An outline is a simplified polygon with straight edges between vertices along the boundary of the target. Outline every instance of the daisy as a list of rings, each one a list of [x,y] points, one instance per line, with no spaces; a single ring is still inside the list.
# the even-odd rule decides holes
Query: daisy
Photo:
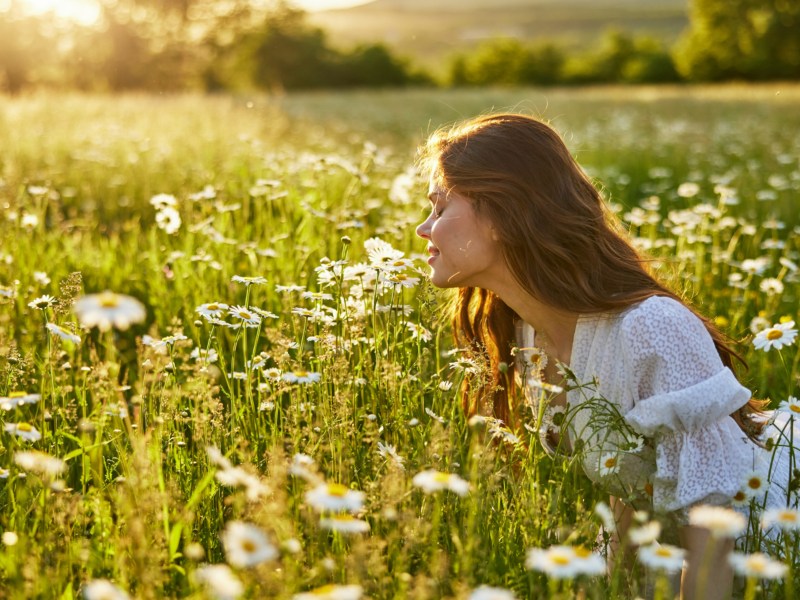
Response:
[[[83,588],[83,596],[85,600],[127,600],[130,596],[121,589],[106,579],[97,579],[87,583]]]
[[[364,492],[356,490],[352,490],[342,484],[334,483],[323,483],[306,492],[305,497],[306,502],[312,507],[319,512],[331,511],[332,512],[338,512],[347,511],[355,513],[361,510],[363,506],[365,496]]]
[[[465,480],[455,474],[441,472],[431,469],[416,474],[411,481],[413,485],[422,489],[426,494],[430,494],[444,490],[448,490],[453,492],[460,496],[464,496],[470,491],[470,484]]]
[[[606,566],[602,557],[581,547],[576,547],[557,545],[546,549],[534,548],[528,550],[525,566],[529,569],[542,572],[556,579],[571,579],[579,575],[599,575],[605,572]]]
[[[760,350],[768,351],[773,347],[779,350],[784,347],[792,344],[799,330],[794,329],[795,323],[791,320],[784,323],[775,324],[761,331],[754,337],[753,342],[754,346]]]
[[[176,197],[170,194],[161,193],[154,196],[149,201],[152,206],[158,210],[161,210],[165,208],[172,207],[172,208],[176,207],[178,203]]]
[[[781,402],[777,408],[778,411],[785,412],[796,415],[800,418],[800,401],[797,397],[789,396],[787,400]]]
[[[289,472],[290,474],[301,478],[311,483],[317,482],[318,478],[315,471],[316,467],[314,460],[308,455],[301,453],[297,453],[292,458],[292,462],[289,468]]]
[[[308,384],[319,382],[321,378],[321,374],[316,372],[311,372],[304,370],[298,370],[285,373],[281,377],[283,380],[289,383]]]
[[[773,559],[767,555],[759,552],[751,554],[747,554],[736,552],[732,552],[729,556],[729,562],[736,573],[748,578],[765,579],[780,579],[785,575],[788,569],[787,565]]]
[[[21,438],[26,441],[35,442],[41,439],[41,433],[32,425],[26,422],[21,422],[19,423],[9,423],[5,424],[4,429],[6,432],[11,433]]]
[[[673,572],[682,570],[686,553],[684,549],[668,544],[664,544],[652,543],[652,544],[640,547],[638,551],[639,560],[646,566],[652,569]]]
[[[157,211],[155,217],[157,227],[170,235],[177,233],[180,229],[182,222],[179,212],[174,208],[168,206]]]
[[[784,290],[784,284],[779,280],[775,278],[766,278],[760,282],[759,289],[768,296],[777,295],[782,294]]]
[[[275,290],[280,293],[297,293],[305,291],[306,288],[304,286],[294,285],[276,285]]]
[[[16,532],[10,531],[5,531],[0,539],[1,539],[4,546],[10,547],[14,546],[19,542],[19,538]]]
[[[229,309],[229,315],[242,321],[241,325],[248,327],[256,327],[260,325],[261,321],[261,317],[247,307],[239,306],[235,306]]]
[[[47,476],[55,476],[66,470],[66,463],[60,459],[43,452],[42,451],[23,451],[15,453],[14,458],[15,463],[24,470],[33,472]]]
[[[214,349],[205,349],[196,347],[191,351],[190,357],[195,360],[209,364],[217,362],[219,358],[218,352]]]
[[[628,536],[631,543],[637,546],[645,546],[653,544],[656,542],[661,532],[661,524],[657,521],[650,521],[650,522],[639,527],[631,528],[628,533]]]
[[[74,334],[54,323],[47,323],[45,326],[46,328],[51,334],[56,336],[63,340],[71,342],[75,344],[80,344],[81,340],[80,336]]]
[[[281,380],[282,373],[280,369],[275,367],[270,367],[272,368],[263,369],[262,372],[264,376],[268,379],[275,381]]]
[[[233,600],[244,594],[244,586],[227,565],[221,564],[214,565],[205,565],[197,569],[194,573],[195,581],[204,585],[211,593],[214,596],[220,600]]]
[[[504,588],[500,588],[481,585],[472,592],[468,598],[468,600],[516,600],[515,595],[511,591]]]
[[[614,474],[619,471],[619,455],[616,453],[605,453],[600,457],[599,470],[600,477],[602,477]]]
[[[15,391],[10,393],[7,397],[0,397],[0,408],[7,411],[11,410],[16,407],[28,404],[34,404],[41,399],[41,394],[31,394],[19,391]]]
[[[775,508],[764,511],[761,521],[762,528],[766,529],[773,525],[784,531],[795,531],[800,530],[800,511],[789,508]]]
[[[374,237],[364,241],[364,246],[366,250],[370,264],[374,268],[382,268],[386,265],[399,260],[403,258],[404,253],[395,249],[388,243],[378,238]]]
[[[395,465],[401,469],[405,469],[403,464],[405,459],[399,455],[396,451],[395,447],[391,445],[385,445],[380,442],[377,442],[378,450],[379,454],[384,458],[390,458],[394,461]]]
[[[49,284],[51,280],[47,273],[42,271],[33,271],[33,277],[34,281],[40,285],[45,286]]]
[[[255,525],[239,521],[229,521],[225,529],[220,535],[225,551],[228,563],[237,568],[249,568],[278,557],[278,549],[272,545],[265,534]]]
[[[743,478],[742,490],[751,498],[756,496],[766,488],[766,482],[762,474],[753,470]]]
[[[616,520],[610,507],[605,502],[598,502],[594,508],[594,513],[599,517],[603,524],[603,528],[608,532],[612,532],[616,531]]]
[[[262,309],[251,305],[250,310],[251,310],[263,318],[278,319],[279,315]]]
[[[355,518],[348,514],[343,514],[339,515],[334,515],[328,518],[322,518],[320,521],[320,526],[325,529],[341,533],[350,534],[365,533],[369,531],[370,527],[369,523],[363,520]]]
[[[252,285],[259,285],[266,284],[267,280],[261,276],[246,276],[234,275],[231,279],[231,281],[243,284],[248,287]]]
[[[213,303],[205,303],[195,308],[195,312],[196,312],[206,319],[214,318],[218,319],[222,317],[229,308],[227,304],[215,302]]]
[[[292,600],[358,600],[362,597],[363,591],[360,585],[343,585],[329,584],[304,593],[295,594]]]
[[[29,307],[34,309],[43,310],[54,305],[57,299],[49,295],[44,295],[39,297],[28,303]]]
[[[119,294],[110,291],[106,291],[101,293],[84,296],[75,302],[74,309],[82,326],[89,328],[97,327],[102,331],[107,331],[113,327],[122,330],[128,329],[131,324],[142,322],[146,318],[145,308],[139,300],[130,296]]]
[[[689,524],[708,529],[714,537],[724,537],[733,538],[740,534],[745,528],[747,523],[746,518],[740,513],[734,510],[722,507],[706,505],[700,505],[692,508],[689,512]]]

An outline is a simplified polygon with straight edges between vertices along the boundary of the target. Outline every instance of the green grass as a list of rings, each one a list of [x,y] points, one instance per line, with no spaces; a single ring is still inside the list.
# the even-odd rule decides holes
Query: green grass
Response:
[[[623,216],[649,198],[654,223],[630,227],[639,244],[652,246],[663,275],[739,341],[752,368],[741,377],[760,396],[776,404],[797,391],[797,346],[767,355],[753,349],[749,327],[754,317],[797,319],[798,273],[783,265],[798,261],[798,87],[769,87],[424,91],[241,97],[44,95],[0,100],[0,287],[0,397],[19,391],[41,394],[41,401],[0,413],[3,424],[28,422],[43,434],[40,440],[28,443],[5,431],[0,438],[0,529],[19,538],[0,553],[0,586],[8,598],[76,597],[88,580],[108,578],[137,598],[203,597],[196,575],[203,564],[229,561],[219,536],[236,519],[258,525],[280,550],[280,557],[251,569],[235,568],[250,597],[284,598],[327,583],[358,584],[370,598],[464,598],[481,583],[513,589],[519,598],[569,595],[581,587],[589,598],[641,594],[641,569],[557,584],[524,567],[526,549],[562,543],[593,546],[600,526],[592,507],[606,496],[589,484],[572,462],[546,454],[534,436],[519,444],[495,441],[485,427],[466,424],[456,392],[464,372],[451,368],[450,339],[442,309],[448,295],[427,285],[414,228],[426,211],[423,180],[404,191],[400,184],[426,134],[442,124],[491,110],[518,109],[550,120]],[[289,472],[297,452],[314,458],[311,477],[365,492],[362,515],[371,532],[350,536],[323,530],[304,493],[314,485]],[[81,330],[72,308],[75,298],[108,289],[140,300],[147,318],[124,331]],[[373,268],[346,282],[331,261],[368,262],[364,242],[377,236],[417,262],[404,273],[421,279],[413,288],[372,282]],[[207,323],[194,309],[212,301],[272,312],[257,328],[232,330]],[[411,480],[425,468],[458,474],[472,484],[469,494],[424,494]],[[53,479],[27,471],[14,461],[16,452],[35,448],[66,461],[66,470]],[[217,448],[251,477],[251,491],[221,483],[206,448]],[[174,235],[156,227],[152,196],[174,194],[182,224]],[[320,381],[306,385],[270,378],[266,368],[320,373]],[[81,335],[79,346],[48,335],[44,323],[56,323]],[[766,258],[764,272],[740,277],[743,259]],[[157,340],[180,332],[188,338],[157,347],[142,344],[146,334]],[[771,296],[758,287],[767,278],[780,278],[784,291]],[[704,215],[694,230],[675,228],[680,215]],[[44,312],[27,304],[47,293],[59,302]],[[800,571],[795,537],[786,539],[795,580]],[[234,276],[264,276],[268,283],[248,287],[230,279]],[[275,287],[292,285],[331,295],[307,297]],[[214,349],[220,358],[212,364],[191,356],[198,349]],[[681,197],[677,188],[688,181],[698,184],[697,196]],[[395,447],[404,464],[382,455],[378,443]],[[736,193],[738,204],[722,204],[719,185]],[[430,341],[411,335],[414,324],[431,331]],[[781,582],[764,587],[771,598],[784,595]],[[333,272],[330,286],[318,283],[319,270]],[[191,199],[208,185],[215,193]],[[297,308],[319,311],[310,319]]]

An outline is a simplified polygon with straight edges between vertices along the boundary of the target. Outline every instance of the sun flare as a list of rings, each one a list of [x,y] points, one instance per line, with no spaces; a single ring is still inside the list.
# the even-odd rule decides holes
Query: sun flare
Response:
[[[22,4],[26,7],[28,13],[39,15],[46,14],[51,14],[57,17],[67,19],[86,24],[94,23],[99,18],[100,10],[98,3],[94,0],[22,0]],[[0,10],[5,3],[0,0]]]

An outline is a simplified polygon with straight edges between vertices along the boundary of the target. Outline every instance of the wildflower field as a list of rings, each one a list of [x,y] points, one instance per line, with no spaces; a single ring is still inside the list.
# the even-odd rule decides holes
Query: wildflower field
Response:
[[[800,87],[759,87],[593,90],[417,91],[246,97],[45,95],[0,99],[0,563],[0,598],[467,598],[636,597],[650,588],[667,598],[665,574],[681,564],[679,548],[657,544],[659,515],[638,514],[639,562],[607,570],[604,558],[608,495],[592,486],[570,456],[548,454],[539,442],[540,413],[520,402],[521,427],[512,431],[496,420],[465,418],[458,391],[464,376],[481,376],[482,362],[452,346],[446,308],[449,293],[432,288],[414,227],[427,214],[426,183],[415,171],[415,149],[437,126],[491,110],[519,110],[553,123],[666,280],[734,339],[750,368],[739,373],[742,382],[780,411],[799,414],[797,328],[800,287]],[[749,522],[723,517],[737,541],[738,595],[793,599],[800,583],[800,515],[792,510],[763,516],[755,505]],[[794,472],[787,504],[797,509],[800,471]],[[739,503],[746,506],[759,482],[744,482]],[[774,540],[762,537],[764,523],[781,528]]]

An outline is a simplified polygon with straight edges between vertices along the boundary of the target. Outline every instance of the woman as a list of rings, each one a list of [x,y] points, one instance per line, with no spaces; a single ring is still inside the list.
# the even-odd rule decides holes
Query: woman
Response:
[[[759,404],[731,373],[736,354],[710,322],[692,311],[649,272],[645,262],[625,239],[596,189],[569,153],[558,134],[530,116],[498,114],[478,118],[432,136],[423,149],[423,165],[430,174],[430,215],[416,230],[427,241],[432,282],[437,286],[459,288],[453,320],[457,344],[487,356],[492,377],[464,389],[465,410],[489,414],[513,424],[516,380],[526,381],[531,354],[514,357],[511,349],[535,347],[549,358],[535,376],[555,385],[572,385],[552,402],[569,405],[572,416],[564,446],[582,439],[584,469],[592,479],[609,485],[622,536],[636,503],[646,497],[656,510],[673,513],[681,542],[689,553],[682,586],[686,597],[727,597],[733,577],[726,558],[733,543],[709,545],[712,561],[704,590],[697,590],[700,559],[707,560],[708,532],[686,524],[685,511],[694,504],[726,504],[740,489],[742,478],[769,455],[755,440],[760,432]],[[625,417],[613,435],[599,415],[598,397],[607,401],[605,413]],[[622,449],[639,435],[648,441],[645,448],[627,453]],[[614,477],[604,477],[602,460],[616,455]],[[563,382],[564,372],[571,374],[576,381]]]

